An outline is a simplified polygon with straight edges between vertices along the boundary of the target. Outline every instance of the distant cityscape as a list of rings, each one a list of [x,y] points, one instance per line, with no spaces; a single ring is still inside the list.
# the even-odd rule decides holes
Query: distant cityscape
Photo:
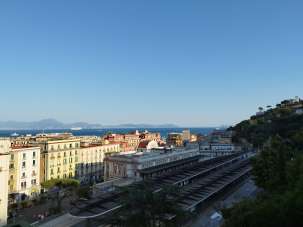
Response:
[[[36,200],[44,190],[42,186],[44,182],[54,179],[65,179],[70,178],[78,180],[83,185],[90,185],[115,179],[126,179],[139,180],[144,178],[143,170],[160,165],[167,165],[176,161],[198,159],[201,157],[201,152],[208,152],[214,155],[226,155],[235,152],[238,148],[232,144],[231,137],[231,133],[212,129],[204,129],[205,134],[195,134],[186,129],[181,132],[167,131],[167,137],[163,137],[160,132],[139,131],[135,130],[131,132],[120,134],[109,132],[102,136],[90,135],[75,136],[71,133],[41,133],[34,135],[29,134],[23,135],[15,134],[8,138],[2,137],[0,141],[2,169],[7,171],[2,171],[1,176],[1,182],[8,182],[1,191],[2,211],[7,210],[5,206],[11,207],[22,202]],[[2,212],[2,223],[6,222],[7,216],[6,212]]]

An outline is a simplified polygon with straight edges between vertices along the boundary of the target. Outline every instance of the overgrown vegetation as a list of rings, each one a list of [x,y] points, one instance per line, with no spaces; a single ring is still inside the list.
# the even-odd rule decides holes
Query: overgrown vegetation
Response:
[[[303,115],[294,114],[294,110],[290,105],[286,106],[281,103],[274,109],[270,109],[261,116],[256,116],[237,125],[231,129],[235,131],[234,140],[238,142],[244,142],[251,143],[260,150],[256,157],[252,160],[253,170],[253,175],[256,185],[264,190],[254,199],[244,200],[233,207],[222,212],[225,219],[225,227],[281,227],[289,227],[303,226],[303,128]]]

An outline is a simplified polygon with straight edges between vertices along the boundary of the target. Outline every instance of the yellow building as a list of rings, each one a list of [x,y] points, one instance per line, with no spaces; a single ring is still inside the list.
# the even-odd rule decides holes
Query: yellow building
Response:
[[[0,138],[0,180],[1,184],[0,197],[0,226],[2,226],[6,225],[7,221],[7,217],[8,197],[8,186],[9,166],[9,152],[10,142],[9,138]]]
[[[59,178],[57,179],[68,178],[73,178],[75,175],[75,165],[79,162],[78,158],[78,154],[80,147],[80,139],[74,138],[60,138],[52,137],[54,138],[49,138],[42,140],[36,143],[41,147],[40,176],[40,183],[52,179]]]
[[[22,200],[28,197],[32,197],[38,195],[40,192],[40,147],[34,147],[29,145],[25,145],[19,144],[21,145],[12,145],[10,150],[9,173],[9,194],[14,194],[16,200]]]
[[[120,152],[120,147],[119,143],[107,144],[101,145],[103,144],[85,143],[81,143],[81,148],[78,153],[76,168],[75,178],[77,178],[82,183],[90,183],[99,181],[103,179],[104,170],[104,166],[103,161],[105,157],[114,153]]]

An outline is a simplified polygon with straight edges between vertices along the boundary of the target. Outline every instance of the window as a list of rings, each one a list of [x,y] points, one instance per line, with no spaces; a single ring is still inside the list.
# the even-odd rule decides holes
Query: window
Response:
[[[66,152],[64,152],[64,157],[66,157]]]
[[[21,188],[24,189],[26,188],[26,182],[21,182]]]
[[[60,173],[60,167],[57,168],[57,173]]]
[[[14,155],[12,153],[10,157],[12,161],[13,159],[14,161]]]
[[[50,174],[53,175],[54,173],[53,169],[51,169]]]
[[[33,166],[37,165],[36,164],[36,160],[33,160]]]
[[[72,144],[70,144],[69,147],[72,148]]]
[[[9,168],[12,169],[14,169],[14,164],[10,164]]]
[[[63,161],[63,164],[66,164],[67,162],[67,160],[65,158]]]
[[[26,159],[26,153],[23,153],[23,159]]]
[[[36,152],[33,152],[33,158],[37,157],[36,156]]]
[[[11,174],[10,179],[13,180],[13,175],[12,176]]]
[[[32,179],[34,180],[31,180],[31,184],[34,185],[36,185],[37,181],[36,183],[36,179]]]
[[[25,168],[26,166],[26,162],[22,162],[22,168]]]
[[[70,150],[70,156],[72,156],[72,152]]]
[[[33,169],[32,174],[32,176],[36,176],[36,173]]]
[[[22,174],[22,178],[25,178],[26,176],[24,171]]]
[[[51,150],[53,151],[54,150],[54,146],[52,144],[51,146]]]

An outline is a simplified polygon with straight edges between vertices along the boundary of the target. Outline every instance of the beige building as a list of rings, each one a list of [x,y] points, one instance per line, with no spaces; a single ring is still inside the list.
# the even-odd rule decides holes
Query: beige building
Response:
[[[79,162],[78,158],[78,154],[80,149],[80,139],[74,138],[68,138],[52,137],[54,138],[49,138],[42,140],[36,143],[41,147],[40,172],[40,183],[48,180],[53,179],[71,178],[75,176],[75,165]]]
[[[168,146],[181,147],[185,144],[183,144],[182,133],[169,133],[167,138],[166,142]]]
[[[0,138],[0,180],[1,184],[0,197],[0,226],[2,226],[6,225],[7,221],[7,217],[8,199],[8,186],[9,166],[9,152],[10,142],[9,138]]]
[[[9,173],[9,194],[15,194],[15,200],[23,200],[27,197],[34,197],[40,193],[40,147],[35,147],[28,145],[18,145],[12,145],[10,150]]]
[[[78,153],[78,159],[77,157],[78,162],[76,164],[75,171],[75,177],[82,183],[90,183],[99,181],[103,179],[104,168],[103,161],[105,157],[116,153],[120,152],[120,147],[119,143],[109,144],[101,145],[103,144],[81,143],[81,148]]]
[[[185,141],[190,141],[191,137],[191,135],[190,130],[186,129],[187,130],[183,130],[182,133],[182,140]]]

